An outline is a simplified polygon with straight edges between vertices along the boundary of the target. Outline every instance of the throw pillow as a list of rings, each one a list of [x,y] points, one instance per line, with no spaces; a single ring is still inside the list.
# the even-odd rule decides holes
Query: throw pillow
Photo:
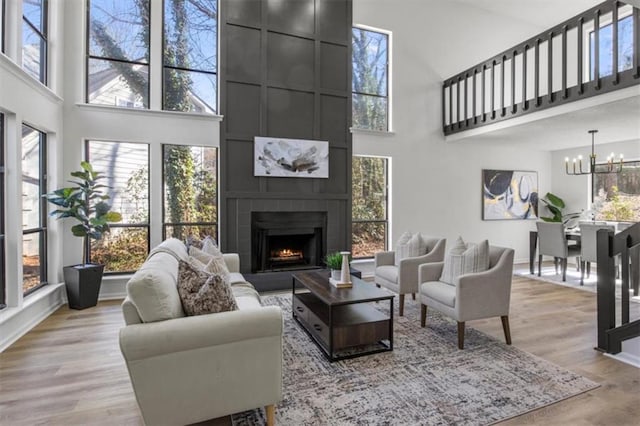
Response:
[[[190,316],[236,310],[238,309],[236,302],[227,279],[223,276],[219,274],[212,274],[200,269],[197,264],[190,262],[181,260],[179,263],[178,278],[178,291],[185,313]]]
[[[454,285],[459,276],[470,273],[482,272],[489,268],[489,244],[487,239],[477,244],[471,243],[466,244],[460,236],[457,240],[445,257],[442,275],[441,274],[440,281]]]
[[[201,250],[194,247],[190,247],[189,254],[204,264],[204,270],[211,273],[217,273],[225,276],[229,276],[230,272],[224,260],[222,253],[218,249],[218,254],[211,254],[205,251],[204,248]]]
[[[426,248],[425,247],[420,232],[413,235],[409,232],[405,232],[400,238],[396,247],[395,258],[395,263],[397,267],[399,265],[401,260],[406,258],[415,257],[425,254],[420,251]]]

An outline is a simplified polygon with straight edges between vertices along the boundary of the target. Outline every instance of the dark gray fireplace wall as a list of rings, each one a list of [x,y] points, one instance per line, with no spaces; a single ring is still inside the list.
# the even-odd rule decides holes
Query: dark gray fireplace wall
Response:
[[[240,253],[242,273],[250,271],[251,259],[251,211],[268,211],[327,212],[327,251],[344,250],[351,247],[351,159],[352,155],[351,124],[351,46],[352,0],[222,0],[220,7],[220,114],[224,116],[221,128],[220,171],[220,239],[223,251]],[[326,140],[330,143],[329,179],[253,177],[254,136],[265,136],[302,139]]]

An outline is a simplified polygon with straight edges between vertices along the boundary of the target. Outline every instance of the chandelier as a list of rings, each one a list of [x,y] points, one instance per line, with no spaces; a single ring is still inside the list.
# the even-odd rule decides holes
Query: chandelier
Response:
[[[607,162],[598,166],[598,170],[596,170],[596,156],[594,150],[594,144],[595,134],[599,130],[590,130],[587,132],[591,134],[591,153],[589,159],[589,167],[587,170],[583,170],[583,159],[582,155],[572,159],[572,169],[570,172],[569,163],[569,158],[565,157],[565,166],[566,174],[571,175],[587,175],[613,173],[621,173],[623,166],[623,155],[620,153],[619,160],[614,162],[614,153],[611,153],[607,158]]]

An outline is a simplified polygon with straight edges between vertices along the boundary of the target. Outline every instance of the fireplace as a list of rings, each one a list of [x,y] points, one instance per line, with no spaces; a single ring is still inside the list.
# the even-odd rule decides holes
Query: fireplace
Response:
[[[261,272],[271,272],[318,268],[321,264],[325,252],[326,230],[327,217],[326,212],[251,212],[251,243],[252,273]]]

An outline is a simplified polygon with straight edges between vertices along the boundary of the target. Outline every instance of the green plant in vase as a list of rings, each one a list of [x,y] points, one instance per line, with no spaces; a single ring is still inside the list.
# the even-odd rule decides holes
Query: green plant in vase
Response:
[[[70,307],[80,309],[96,305],[102,277],[104,265],[88,264],[87,262],[90,240],[99,240],[110,230],[109,223],[118,222],[122,220],[121,214],[111,210],[111,206],[107,202],[110,198],[103,190],[108,187],[99,182],[104,178],[99,172],[95,171],[89,162],[81,161],[81,169],[70,174],[76,179],[68,182],[73,185],[54,190],[44,196],[49,202],[59,207],[49,215],[58,219],[71,218],[77,221],[77,224],[71,227],[71,231],[74,236],[83,238],[82,264],[64,267],[65,284]]]

